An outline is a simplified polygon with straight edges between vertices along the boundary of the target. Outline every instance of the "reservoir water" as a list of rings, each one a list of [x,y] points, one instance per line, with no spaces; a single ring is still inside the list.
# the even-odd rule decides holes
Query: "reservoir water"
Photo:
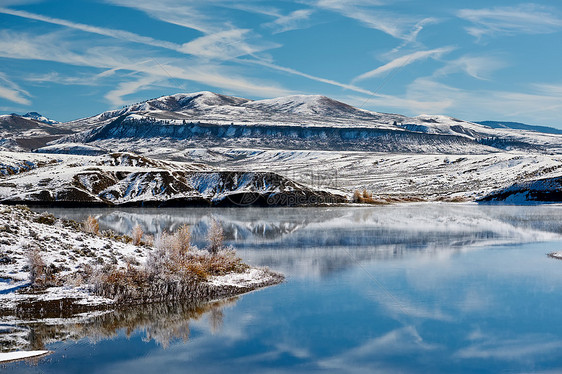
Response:
[[[30,325],[0,326],[0,343],[12,330],[36,349],[47,348],[55,353],[35,362],[18,362],[0,366],[0,371],[11,373],[206,373],[229,372],[258,373],[372,373],[562,372],[562,261],[546,257],[549,252],[562,251],[562,206],[496,207],[465,204],[414,204],[408,205],[348,208],[129,209],[49,210],[56,215],[79,220],[91,214],[99,218],[102,228],[128,234],[136,223],[152,235],[189,223],[195,243],[201,246],[212,218],[222,224],[228,241],[247,262],[281,271],[288,277],[285,283],[228,300],[201,306],[155,304],[61,322],[39,320]]]

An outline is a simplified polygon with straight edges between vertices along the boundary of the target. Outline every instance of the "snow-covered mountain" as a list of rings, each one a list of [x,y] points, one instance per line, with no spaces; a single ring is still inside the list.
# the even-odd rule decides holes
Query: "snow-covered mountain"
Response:
[[[260,123],[297,125],[318,123],[323,124],[329,123],[338,118],[344,123],[354,119],[378,120],[380,126],[383,122],[381,114],[362,110],[323,96],[315,95],[299,95],[255,101],[203,91],[194,93],[183,93],[162,97],[131,105],[119,110],[108,111],[95,116],[66,123],[71,127],[105,124],[109,121],[123,115],[136,114],[157,119],[175,119],[216,123]],[[397,120],[403,116],[395,116]],[[394,115],[383,115],[389,116],[394,118]]]
[[[16,114],[4,115],[0,115],[0,150],[27,150],[44,146],[49,142],[74,132],[69,130],[65,126],[55,121],[46,118],[37,113],[33,112],[22,116]]]
[[[320,95],[298,95],[256,101],[206,92],[166,96],[65,124],[66,128],[84,131],[56,140],[55,144],[82,143],[113,151],[134,151],[164,158],[173,149],[222,147],[237,148],[257,147],[263,149],[293,149],[344,151],[404,152],[419,153],[480,154],[516,149],[549,152],[562,150],[562,135],[545,134],[534,131],[490,127],[449,117],[424,115],[415,117],[366,111]],[[58,147],[52,146],[47,151],[56,152]]]
[[[60,122],[50,119],[36,112],[29,112],[25,114],[20,117],[31,119],[48,124],[53,124],[51,125],[59,124]]]

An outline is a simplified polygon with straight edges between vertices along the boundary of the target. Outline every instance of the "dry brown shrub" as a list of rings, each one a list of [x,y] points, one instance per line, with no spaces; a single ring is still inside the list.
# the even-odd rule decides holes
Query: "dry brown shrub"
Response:
[[[207,273],[214,276],[219,275],[223,275],[234,272],[238,273],[243,272],[249,268],[249,266],[243,263],[242,259],[236,255],[235,251],[231,249],[224,249],[211,256],[206,256],[202,259],[202,263],[205,267]]]
[[[249,266],[243,263],[241,258],[237,257],[234,250],[223,247],[222,229],[215,228],[211,230],[216,236],[209,246],[215,245],[218,249],[215,253],[211,253],[207,250],[200,250],[192,246],[190,241],[191,237],[188,226],[181,226],[174,234],[164,233],[155,238],[155,246],[148,254],[145,266],[129,263],[126,269],[120,269],[115,266],[98,272],[91,278],[97,289],[102,295],[113,297],[119,300],[128,300],[132,298],[137,298],[159,299],[171,297],[173,299],[184,297],[186,289],[197,289],[196,285],[211,276],[228,274],[234,272],[244,272]]]
[[[132,239],[132,243],[137,246],[141,245],[144,233],[140,225],[139,226],[138,224],[133,227],[131,235]]]
[[[362,198],[366,200],[368,199],[372,199],[372,193],[370,193],[365,189],[364,189],[362,194]]]
[[[36,248],[30,250],[27,254],[28,263],[29,267],[30,275],[30,282],[34,285],[40,285],[44,279],[46,270],[46,265],[38,249]]]
[[[82,230],[87,233],[96,234],[94,235],[99,235],[99,222],[96,218],[92,216],[87,216],[89,217],[83,221],[82,226]]]
[[[193,249],[190,242],[191,237],[188,225],[183,225],[174,234],[166,233],[160,234],[154,241],[154,245],[155,249],[150,252],[148,256],[146,265],[147,271],[153,275],[161,277],[168,277],[174,274],[179,274],[181,270],[186,268],[189,261],[189,252]]]
[[[358,190],[355,190],[353,196],[353,203],[372,204],[384,204],[388,202],[377,198],[373,198],[373,194],[365,189],[362,192]]]

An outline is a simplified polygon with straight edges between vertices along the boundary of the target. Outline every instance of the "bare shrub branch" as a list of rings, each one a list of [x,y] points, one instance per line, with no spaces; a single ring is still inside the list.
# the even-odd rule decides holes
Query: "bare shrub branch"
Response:
[[[213,255],[215,255],[224,248],[224,232],[222,226],[218,223],[216,219],[213,218],[209,229],[207,234],[207,238],[208,242],[207,251]]]
[[[31,248],[27,254],[27,256],[30,274],[30,281],[32,285],[40,285],[45,276],[46,269],[46,265],[37,247],[32,249]]]
[[[133,227],[131,235],[132,239],[132,243],[137,246],[141,245],[144,233],[140,225],[139,226],[138,224]]]
[[[29,268],[30,275],[29,276],[30,281],[33,286],[40,286],[38,287],[54,285],[55,281],[53,274],[52,268],[48,267],[45,262],[41,255],[39,248],[35,247],[30,249],[27,253],[27,257]]]

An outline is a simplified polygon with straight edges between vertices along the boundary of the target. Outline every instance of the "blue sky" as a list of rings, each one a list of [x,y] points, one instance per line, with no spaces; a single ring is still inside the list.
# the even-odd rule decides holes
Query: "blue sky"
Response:
[[[427,114],[444,114],[468,120],[510,120],[562,128],[562,4],[556,1],[516,2],[510,1],[362,0],[296,0],[292,1],[224,0],[84,0],[76,1],[54,0],[0,0],[0,113],[37,111],[51,118],[63,121],[84,117],[132,103],[168,94],[206,90],[253,99],[267,98],[295,94],[322,94],[365,109],[410,115]]]

